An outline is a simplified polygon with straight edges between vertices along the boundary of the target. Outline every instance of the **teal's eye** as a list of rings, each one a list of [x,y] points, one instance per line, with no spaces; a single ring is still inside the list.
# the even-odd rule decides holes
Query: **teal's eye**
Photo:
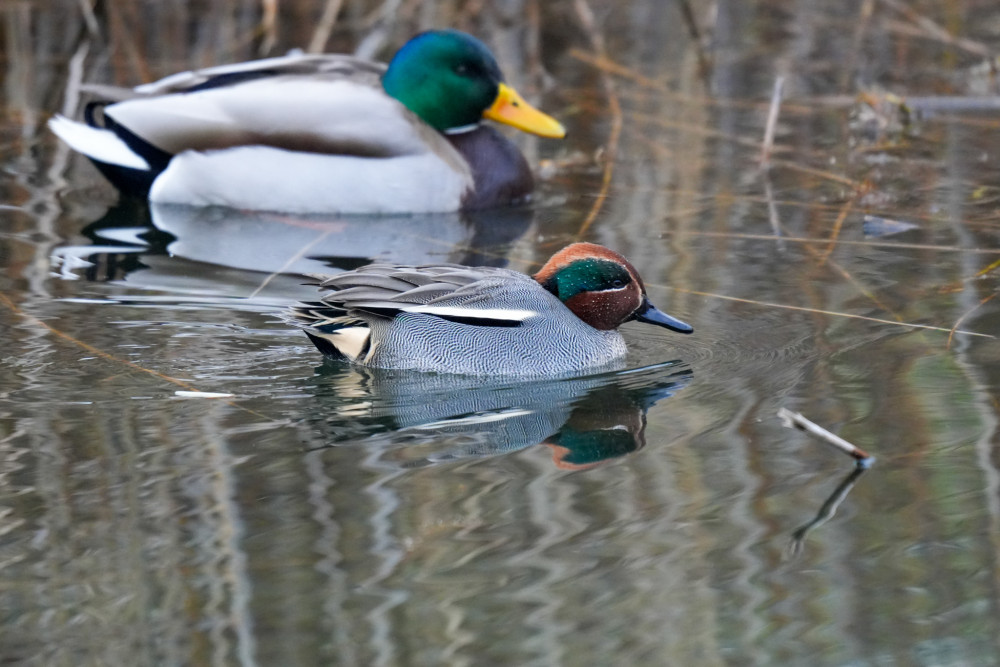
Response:
[[[617,288],[623,287],[625,283],[622,279],[616,279],[611,282],[612,287]]]

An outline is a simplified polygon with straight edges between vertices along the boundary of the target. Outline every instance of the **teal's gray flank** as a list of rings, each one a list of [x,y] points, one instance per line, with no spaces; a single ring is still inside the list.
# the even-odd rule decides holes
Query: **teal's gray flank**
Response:
[[[343,327],[368,326],[372,351],[364,366],[479,375],[548,376],[603,367],[626,355],[625,341],[616,330],[600,331],[582,321],[531,277],[508,269],[447,266],[439,267],[400,267],[388,265],[373,265],[331,278],[326,286],[335,290],[323,295],[320,302],[299,305],[290,311],[288,320],[319,337]],[[515,326],[483,326],[451,321],[429,314],[402,312],[390,317],[383,314],[386,307],[402,309],[415,303],[461,308],[473,316],[481,309],[531,311],[535,313]],[[364,311],[367,306],[381,314]],[[449,283],[449,274],[456,277]]]

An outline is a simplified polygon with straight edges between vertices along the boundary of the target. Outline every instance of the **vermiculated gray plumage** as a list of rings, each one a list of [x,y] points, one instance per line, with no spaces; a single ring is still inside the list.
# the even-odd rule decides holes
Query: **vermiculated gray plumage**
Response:
[[[600,331],[583,322],[532,278],[514,271],[490,267],[474,268],[455,265],[425,266],[402,266],[375,264],[345,274],[317,277],[317,286],[326,291],[317,302],[304,303],[289,310],[287,320],[307,331],[322,351],[331,356],[341,355],[364,366],[462,374],[536,376],[569,373],[606,365],[626,355],[625,342],[616,330]],[[413,307],[422,307],[435,312],[410,312]]]

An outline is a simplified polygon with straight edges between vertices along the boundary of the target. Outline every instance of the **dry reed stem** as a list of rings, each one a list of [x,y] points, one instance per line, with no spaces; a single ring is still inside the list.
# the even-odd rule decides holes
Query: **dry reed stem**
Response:
[[[723,132],[698,125],[687,124],[645,114],[633,113],[629,116],[637,120],[653,124],[666,129],[671,129],[682,131],[687,134],[720,139],[756,149],[760,146],[760,140],[730,135]],[[851,179],[845,176],[832,172],[799,164],[789,160],[771,158],[770,164],[809,175],[840,184],[852,189],[857,190],[863,187],[863,183]],[[642,142],[649,144],[654,143],[645,137]]]
[[[336,22],[339,13],[343,4],[343,0],[327,0],[324,6],[323,12],[307,48],[307,53],[321,53],[324,51]]]
[[[871,301],[882,310],[892,315],[901,324],[904,320],[893,310],[885,304],[871,291],[845,268],[835,261],[828,258],[834,245],[829,246],[827,252],[822,253],[809,245],[805,245],[805,251],[818,260],[820,265],[824,265],[833,269],[838,273],[862,295]],[[851,199],[842,207],[835,225],[835,235],[827,243],[835,243],[842,222],[853,205],[853,201],[858,195],[857,189]],[[786,234],[785,239],[796,239],[790,235],[781,226],[780,230]]]
[[[700,125],[686,125],[658,116],[633,112],[629,114],[631,119],[639,120],[669,129],[677,129],[689,134],[718,138],[730,141],[739,145],[758,149],[762,143],[756,139],[729,134]],[[769,157],[770,163],[793,170],[818,176],[854,188],[864,185],[845,176],[814,167],[808,167],[792,161],[773,159],[773,153],[792,153],[791,149],[779,146],[771,148]],[[825,160],[829,159],[829,152],[810,152],[806,149],[796,148],[794,154],[801,158],[815,158]],[[789,110],[790,106],[784,102],[780,105],[782,113]],[[744,107],[750,109],[761,109],[762,105],[755,104]],[[589,110],[592,108],[584,104],[577,104],[581,108]],[[799,111],[813,113],[809,108],[800,108]],[[655,144],[646,137],[642,143]],[[672,98],[680,102],[680,98]]]
[[[87,40],[82,42],[68,62],[66,83],[63,102],[60,112],[65,116],[71,118],[75,116],[80,102],[81,88],[83,84],[83,73],[84,63],[90,50],[90,42]]]
[[[949,333],[951,329],[944,327],[899,321],[835,311],[761,301],[688,289],[675,286],[661,285],[654,283],[646,282],[646,286],[672,290],[683,293],[753,305],[768,308],[773,308],[866,321],[876,323]],[[991,339],[998,338],[993,335],[963,330],[955,330],[953,333]]]
[[[964,320],[965,320],[974,312],[997,296],[997,292],[983,299],[976,305],[969,309],[958,318],[949,333],[946,345],[946,349],[950,350],[954,333],[958,332],[958,328]]]
[[[178,387],[185,391],[201,394],[210,393],[199,390],[192,385],[184,381],[116,356],[81,340],[20,309],[8,296],[0,292],[0,303],[15,315],[26,320],[35,327],[42,328],[58,338],[67,342],[105,360],[122,365],[134,371],[147,374]],[[230,401],[222,401],[228,405],[268,421],[277,423],[277,421],[263,414]]]
[[[993,262],[989,265],[983,269],[976,273],[975,277],[980,278],[985,276],[1000,267],[1000,260],[998,260]]]
[[[826,263],[837,244],[844,220],[851,211],[860,193],[856,190],[854,195],[848,199],[842,207],[835,221],[826,249],[820,257],[820,264]]]
[[[835,234],[828,240],[810,239],[785,235],[778,238],[768,235],[754,235],[707,232],[680,232],[679,235],[754,238],[764,240],[785,242],[814,243],[826,242],[828,246],[826,250],[819,258],[821,263],[826,263],[857,289],[863,295],[883,310],[889,313],[896,319],[895,323],[901,325],[949,332],[948,347],[950,347],[952,336],[956,333],[996,338],[991,335],[958,330],[958,326],[972,312],[996,296],[995,294],[985,299],[978,305],[963,315],[951,329],[910,323],[905,322],[898,314],[879,299],[849,272],[837,262],[828,259],[835,245],[856,245],[876,247],[888,247],[981,253],[1000,253],[1000,249],[972,249],[944,246],[926,246],[919,244],[884,243],[874,242],[840,241]],[[831,314],[831,312],[805,308],[767,304],[777,307],[808,310],[820,313]],[[806,244],[805,249],[815,257],[820,252]],[[862,319],[885,322],[891,321],[857,316]],[[841,218],[845,217],[849,208],[844,206]],[[719,298],[730,298],[741,301],[749,300],[713,295]],[[666,234],[679,234],[667,230]],[[1000,265],[1000,261],[990,265]],[[689,291],[679,288],[673,288],[682,291]],[[779,231],[783,231],[779,222]],[[840,315],[854,317],[846,314]]]
[[[92,38],[100,38],[100,28],[92,5],[89,0],[78,0],[82,16],[87,29],[88,35]]]
[[[331,232],[328,230],[319,235],[313,240],[303,245],[298,252],[288,258],[282,266],[267,276],[261,283],[247,298],[249,299],[254,298],[271,282],[280,275],[284,274],[286,270],[302,257],[313,247],[318,243],[328,237]]]
[[[803,165],[787,160],[776,160],[772,159],[771,164],[774,166],[779,166],[783,168],[818,177],[828,181],[835,182],[856,190],[861,188],[863,184],[848,177],[834,173],[829,171]]]
[[[113,2],[108,5],[109,18],[111,26],[111,43],[120,45],[125,55],[128,65],[137,79],[143,82],[152,81],[151,71],[142,51],[138,48],[133,37],[134,31],[130,29],[126,18],[121,14],[119,4]],[[116,59],[116,64],[120,65]]]
[[[993,335],[963,330],[879,318],[849,313],[767,302],[659,284],[646,281],[646,287],[665,289],[698,296],[742,303],[767,308],[775,308],[864,321],[897,326],[966,335],[991,339],[997,339]],[[527,267],[540,266],[540,262],[497,253],[491,253],[462,244],[455,244],[424,236],[402,232],[406,235],[456,250],[474,251],[484,255],[508,260],[511,263]],[[731,236],[735,238],[748,238],[775,241],[774,237],[767,235],[729,234],[705,232],[668,232],[668,234],[715,236]],[[782,237],[782,240],[805,243],[824,243],[827,239],[813,239],[793,237]],[[549,245],[561,245],[566,239],[559,238],[550,240]],[[860,242],[841,242],[846,244],[867,245]]]
[[[832,268],[838,273],[862,295],[868,299],[879,308],[893,316],[898,322],[903,323],[902,317],[896,313],[893,309],[885,304],[871,291],[860,281],[853,276],[849,271],[834,260],[823,259],[823,264]],[[807,245],[804,249],[815,257],[820,252]]]
[[[949,294],[962,291],[967,287],[969,283],[980,280],[983,277],[982,272],[978,272],[976,275],[965,277],[953,282],[942,285],[937,288],[938,292],[944,294]],[[993,263],[1000,266],[1000,261]]]
[[[765,132],[760,159],[761,168],[765,169],[769,167],[774,141],[774,136],[781,105],[784,83],[784,76],[779,76],[775,79],[771,102],[765,128]]]
[[[962,37],[955,37],[946,29],[927,17],[919,13],[899,0],[880,0],[885,4],[904,17],[918,28],[921,34],[930,38],[959,48],[985,59],[991,59],[994,54],[988,47],[981,43]]]
[[[622,125],[622,113],[614,84],[611,78],[602,72],[602,83],[607,97],[611,126],[607,142],[604,148],[604,166],[600,190],[586,217],[577,232],[577,238],[582,238],[597,217],[610,190],[610,186],[614,171]],[[600,58],[604,58],[606,51],[603,39],[597,27],[594,15],[586,0],[574,0],[574,7],[594,50]]]
[[[866,241],[844,240],[837,239],[834,243],[839,246],[857,246],[877,248],[895,248],[911,250],[946,252],[961,252],[975,254],[1000,254],[1000,248],[971,248],[928,244],[906,243],[882,241]],[[696,236],[717,237],[744,240],[758,240],[775,241],[776,237],[766,234],[755,234],[732,232],[719,232],[688,230],[666,230],[663,234],[682,236]],[[783,236],[780,240],[792,242],[810,244],[820,244],[829,243],[830,239],[811,237],[789,237]],[[1000,266],[1000,260],[993,265]]]
[[[598,57],[574,48],[567,52],[569,56],[603,71],[632,81],[645,90],[654,91],[665,99],[702,107],[707,106],[724,108],[747,109],[765,109],[769,103],[757,100],[747,100],[696,95],[672,91],[664,81],[651,79],[632,69],[605,56]],[[782,110],[786,112],[805,113],[813,113],[815,106],[828,106],[828,97],[814,103],[808,97],[805,101],[783,102]],[[839,96],[834,98],[839,106],[852,106],[856,101],[856,97]],[[629,91],[623,91],[624,96]]]
[[[760,142],[757,138],[752,139],[747,137],[736,136],[725,132],[704,126],[680,122],[657,116],[634,112],[629,116],[636,120],[666,129],[678,130],[686,134],[729,141],[736,144],[756,149],[760,147]],[[648,138],[644,138],[642,143],[652,143]]]
[[[684,20],[693,41],[695,45],[699,71],[702,76],[707,76],[711,69],[711,59],[707,54],[707,49],[708,41],[702,34],[698,26],[697,20],[688,0],[679,0],[680,9]]]
[[[277,40],[277,18],[278,0],[261,0],[262,8],[262,15],[258,30],[261,36],[261,43],[258,49],[259,56],[269,54],[274,47]]]
[[[868,27],[875,8],[875,0],[864,0],[859,10],[859,14],[855,22],[855,28],[852,40],[852,47],[849,53],[848,60],[842,72],[839,82],[840,89],[853,89],[853,79],[858,69],[858,58],[862,51],[862,47]]]
[[[666,86],[660,82],[649,78],[624,65],[616,62],[603,55],[597,56],[587,53],[573,47],[569,52],[569,56],[592,66],[606,73],[614,74],[637,83],[641,86],[659,91],[667,91]]]

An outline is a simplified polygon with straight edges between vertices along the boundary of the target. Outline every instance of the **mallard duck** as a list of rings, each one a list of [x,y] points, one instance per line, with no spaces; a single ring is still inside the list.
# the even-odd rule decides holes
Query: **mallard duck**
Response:
[[[558,252],[532,277],[508,269],[454,265],[412,266],[377,264],[316,280],[323,293],[318,301],[295,306],[286,313],[286,320],[304,330],[322,354],[362,366],[477,375],[540,376],[571,373],[607,365],[625,356],[627,347],[617,328],[626,321],[634,320],[689,334],[694,328],[654,307],[636,270],[622,255],[597,244],[575,243]]]
[[[148,198],[153,202],[295,212],[405,213],[475,209],[524,201],[534,189],[531,169],[516,146],[482,119],[490,119],[545,137],[561,138],[566,133],[557,121],[528,104],[507,84],[492,54],[482,42],[457,30],[422,32],[404,45],[387,66],[343,55],[293,55],[182,73],[130,90],[126,100],[91,102],[82,124],[57,115],[48,124],[70,146],[89,157],[121,192]]]

